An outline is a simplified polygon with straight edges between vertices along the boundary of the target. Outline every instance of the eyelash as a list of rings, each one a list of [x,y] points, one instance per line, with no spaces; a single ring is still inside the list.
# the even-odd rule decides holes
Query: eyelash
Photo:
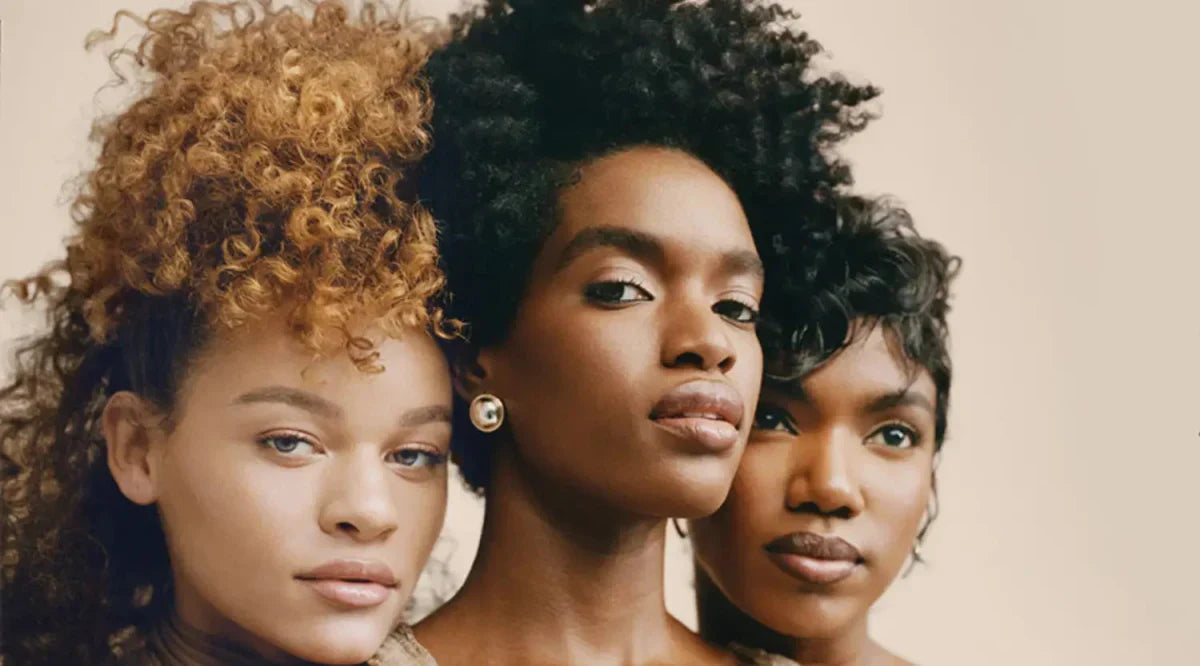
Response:
[[[888,430],[897,430],[901,431],[907,436],[909,444],[906,446],[893,446],[886,444],[881,444],[886,448],[890,448],[900,450],[910,449],[919,447],[921,442],[919,433],[914,429],[901,423],[888,423],[874,430],[868,438],[868,442]]]
[[[768,404],[759,405],[754,417],[753,428],[770,432],[783,430],[792,435],[798,435],[799,431],[790,414],[784,409]],[[889,429],[902,431],[908,438],[909,446],[893,446],[882,443],[880,444],[886,448],[901,450],[916,448],[921,445],[921,437],[917,430],[899,422],[892,422],[873,430],[864,443],[868,443]],[[777,418],[777,422],[767,427],[762,422],[769,416]]]
[[[747,325],[753,325],[758,323],[760,314],[758,309],[752,304],[736,299],[727,299],[719,302],[713,308],[715,312],[735,323]],[[740,319],[735,316],[728,315],[727,313],[721,312],[722,306],[726,304],[732,304],[744,310],[748,315],[748,319]]]
[[[600,281],[589,284],[585,289],[585,296],[590,302],[608,306],[615,306],[630,303],[648,301],[654,299],[644,287],[642,282],[635,278],[618,278],[620,279]],[[628,300],[621,300],[619,296],[615,299],[606,298],[602,291],[605,287],[612,287],[615,286],[619,287],[623,295],[625,287],[631,287],[640,292],[643,298]]]
[[[392,452],[388,454],[388,460],[407,469],[419,469],[427,467],[435,467],[440,466],[446,463],[448,456],[439,452],[421,447],[407,447]],[[424,456],[427,461],[425,465],[409,465],[393,459],[393,456],[408,453],[414,453],[420,456]]]
[[[261,437],[257,441],[260,445],[284,456],[292,457],[296,455],[295,450],[299,445],[288,451],[279,450],[279,447],[272,445],[272,442],[279,442],[284,441],[295,442],[306,444],[316,450],[316,443],[310,438],[300,433],[286,432],[281,433],[274,433]]]
[[[798,435],[799,433],[791,416],[787,411],[773,405],[765,404],[760,404],[756,410],[753,422],[753,429],[759,430],[774,431],[780,430],[779,426],[782,426],[785,431],[793,435]],[[762,422],[767,415],[776,417],[779,421],[770,427],[763,427]]]
[[[613,306],[653,300],[653,296],[645,289],[642,282],[635,278],[621,278],[614,280],[609,280],[592,283],[585,288],[585,295],[589,301],[603,305]],[[724,299],[713,306],[713,311],[735,324],[753,325],[759,321],[759,310],[752,304],[736,299]],[[607,298],[600,292],[604,287],[620,286],[623,295],[625,287],[631,287],[640,292],[643,297],[634,299]],[[731,314],[727,311],[729,304],[741,309],[743,313]],[[746,314],[746,319],[740,319],[739,314]]]
[[[407,469],[419,469],[437,467],[447,463],[448,456],[435,450],[419,447],[405,447],[394,451],[387,454],[386,460]],[[274,433],[261,437],[256,441],[262,446],[271,450],[276,454],[290,458],[302,456],[295,451],[302,444],[307,445],[315,450],[318,446],[308,437],[298,433]],[[425,460],[425,464],[406,464],[395,458],[397,455],[413,453]],[[285,451],[276,445],[282,442],[296,443],[291,450]]]

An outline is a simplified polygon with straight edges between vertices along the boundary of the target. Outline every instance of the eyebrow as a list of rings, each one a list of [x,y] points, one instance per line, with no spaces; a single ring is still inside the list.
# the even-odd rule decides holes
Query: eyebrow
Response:
[[[343,417],[343,410],[332,402],[308,392],[283,386],[271,386],[247,392],[234,400],[234,404],[280,403],[292,406],[326,418],[336,419]],[[413,427],[436,422],[451,423],[451,408],[446,405],[437,404],[408,409],[400,414],[398,422],[401,427]]]
[[[764,264],[756,252],[745,250],[734,250],[723,253],[721,260],[721,270],[728,275],[736,275],[743,274],[748,275],[760,281],[764,279],[765,275]]]
[[[612,248],[620,250],[640,260],[651,262],[661,262],[665,255],[662,243],[654,236],[643,232],[620,227],[606,226],[584,228],[572,238],[562,251],[554,272],[561,271],[581,256],[592,250],[600,248]]]
[[[870,402],[867,406],[867,412],[880,412],[897,407],[912,406],[923,408],[934,414],[936,410],[930,400],[923,394],[911,391],[906,388],[899,391],[884,395]]]
[[[600,226],[583,229],[572,238],[562,251],[554,272],[561,271],[581,256],[592,250],[600,248],[613,248],[624,252],[641,261],[663,263],[666,253],[662,242],[652,234],[627,228],[611,226]],[[761,281],[765,274],[763,263],[756,252],[749,250],[731,250],[722,253],[720,260],[720,270],[727,275],[746,274]]]
[[[282,386],[271,386],[250,391],[241,395],[234,400],[234,404],[244,405],[260,403],[282,403],[328,418],[336,418],[342,415],[341,408],[325,399],[309,392]]]
[[[400,415],[399,422],[402,427],[412,427],[437,422],[451,423],[451,407],[444,405],[428,405],[407,410]]]

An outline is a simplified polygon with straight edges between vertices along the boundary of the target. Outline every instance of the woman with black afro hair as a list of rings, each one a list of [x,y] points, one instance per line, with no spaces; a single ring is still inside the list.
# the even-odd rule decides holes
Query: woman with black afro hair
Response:
[[[762,355],[755,328],[771,266],[815,233],[834,227],[833,193],[851,178],[832,152],[838,142],[864,125],[875,89],[816,72],[811,64],[821,47],[787,23],[795,17],[778,6],[747,0],[712,0],[702,3],[661,0],[492,0],[452,20],[452,36],[428,65],[435,100],[434,149],[424,167],[421,196],[438,220],[451,299],[447,312],[469,325],[466,341],[450,349],[458,396],[453,452],[467,483],[487,498],[480,551],[459,594],[415,630],[441,664],[736,663],[734,655],[704,642],[666,613],[663,592],[665,525],[671,517],[696,518],[715,512],[727,495],[753,420],[762,374]]]

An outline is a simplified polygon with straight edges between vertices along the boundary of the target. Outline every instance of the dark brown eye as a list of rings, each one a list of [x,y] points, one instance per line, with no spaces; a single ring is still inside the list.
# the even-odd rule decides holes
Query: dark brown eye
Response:
[[[786,432],[794,435],[798,433],[791,415],[783,408],[770,404],[762,403],[757,408],[753,424],[754,430]]]
[[[890,448],[905,449],[917,446],[918,442],[918,435],[912,429],[898,425],[888,425],[877,430],[868,438],[867,443],[878,444]]]
[[[607,305],[616,305],[653,300],[651,296],[641,285],[631,281],[606,281],[589,284],[585,289],[585,297],[592,302]]]
[[[737,323],[753,324],[758,322],[760,312],[751,306],[736,300],[723,300],[713,306],[713,311],[726,318]]]

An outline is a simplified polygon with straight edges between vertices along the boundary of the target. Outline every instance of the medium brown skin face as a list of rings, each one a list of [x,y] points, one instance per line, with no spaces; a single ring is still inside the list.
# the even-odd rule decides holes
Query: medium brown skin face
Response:
[[[485,375],[480,388],[505,400],[514,456],[548,487],[598,499],[601,504],[635,516],[703,516],[715,510],[725,496],[748,432],[761,374],[761,354],[753,324],[762,290],[761,266],[741,206],[731,189],[705,165],[681,152],[641,146],[598,159],[583,168],[580,182],[566,189],[560,199],[561,220],[534,262],[529,285],[509,336],[501,345],[481,351],[478,362]],[[696,380],[716,385],[740,400],[729,446],[712,447],[664,427],[650,416],[665,393]]]
[[[125,417],[137,400],[127,393],[113,398],[104,420],[110,447],[110,466],[123,492],[135,502],[157,504],[167,537],[176,588],[176,612],[188,625],[248,647],[275,661],[291,656],[323,663],[360,663],[371,656],[398,622],[442,525],[446,500],[451,386],[443,357],[427,333],[415,330],[398,341],[362,331],[376,343],[385,370],[377,375],[360,372],[345,353],[315,360],[280,324],[265,322],[217,336],[206,347],[187,375],[169,433],[153,426],[140,436]],[[336,579],[363,577],[353,568],[363,561],[394,576],[395,585],[351,583]],[[319,566],[346,559],[350,568],[323,582],[306,580]]]
[[[699,565],[734,604],[759,623],[786,637],[835,643],[844,636],[866,642],[866,612],[894,579],[911,551],[930,498],[934,447],[935,386],[927,371],[921,370],[913,377],[908,365],[898,361],[883,330],[875,328],[803,380],[803,398],[764,386],[754,430],[726,503],[710,518],[691,522],[691,535]],[[798,532],[840,537],[854,546],[861,556],[842,581],[817,584],[785,571],[764,547],[784,535]],[[869,646],[836,648],[840,653],[867,653]],[[824,565],[783,558],[800,567]]]

